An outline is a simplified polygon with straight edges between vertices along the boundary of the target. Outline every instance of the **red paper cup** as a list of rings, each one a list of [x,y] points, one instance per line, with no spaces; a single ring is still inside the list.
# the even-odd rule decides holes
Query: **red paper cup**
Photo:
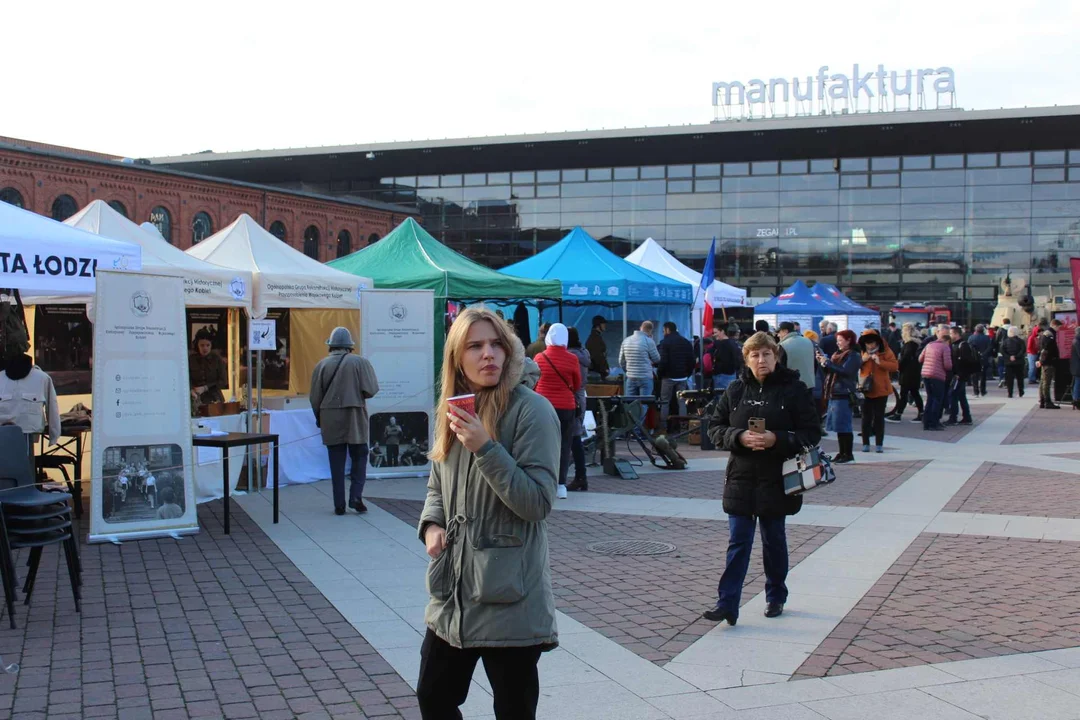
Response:
[[[475,416],[476,412],[475,407],[475,394],[468,394],[451,397],[447,399],[448,404],[452,405],[467,412],[471,415]]]

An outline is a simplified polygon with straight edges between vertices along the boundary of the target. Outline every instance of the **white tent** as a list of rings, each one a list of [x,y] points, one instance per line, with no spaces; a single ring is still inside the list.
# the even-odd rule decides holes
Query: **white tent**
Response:
[[[184,282],[185,302],[186,306],[238,307],[251,308],[253,281],[251,272],[221,267],[194,257],[169,244],[156,232],[152,233],[123,216],[102,200],[96,200],[67,220],[65,224],[105,237],[137,244],[142,247],[142,271],[182,276]]]
[[[702,275],[682,263],[652,238],[648,238],[635,250],[625,258],[629,262],[667,277],[687,283],[696,289],[700,287]],[[719,281],[714,281],[708,293],[708,298],[714,308],[746,306],[746,291]],[[700,327],[701,317],[706,299],[705,294],[697,292],[694,310],[694,328]]]
[[[316,308],[359,309],[361,290],[374,288],[372,280],[335,270],[299,252],[266,231],[247,214],[241,214],[233,223],[186,251],[191,256],[222,266],[251,272],[254,280],[253,318],[264,318],[268,308]]]
[[[34,296],[53,296],[92,295],[95,290],[96,269],[140,270],[141,266],[141,250],[139,245],[101,237],[0,201],[0,288],[17,288],[31,303]]]

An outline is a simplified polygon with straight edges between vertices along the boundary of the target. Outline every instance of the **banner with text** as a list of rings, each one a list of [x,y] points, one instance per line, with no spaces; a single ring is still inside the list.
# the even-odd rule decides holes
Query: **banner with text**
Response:
[[[368,402],[370,426],[368,477],[393,477],[426,476],[429,471],[427,453],[431,445],[434,417],[434,324],[431,310],[435,294],[428,290],[368,290],[363,295],[361,330],[361,353],[373,364],[380,388],[379,393]]]
[[[97,542],[198,532],[193,480],[187,357],[189,327],[185,318],[183,280],[178,277],[98,271],[94,319],[94,352],[91,527],[89,541]]]

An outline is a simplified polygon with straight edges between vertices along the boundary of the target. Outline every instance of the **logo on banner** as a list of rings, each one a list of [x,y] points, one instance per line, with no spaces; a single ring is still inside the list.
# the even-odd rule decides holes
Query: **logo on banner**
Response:
[[[389,307],[389,314],[391,319],[399,323],[405,321],[407,314],[407,308],[403,305],[399,303],[395,303]]]
[[[128,270],[128,264],[129,260],[127,256],[121,256],[113,260],[112,264],[114,269],[124,270]]]
[[[137,291],[131,296],[130,305],[131,310],[136,317],[146,317],[150,312],[152,308],[152,303],[150,295],[144,291]]]
[[[360,282],[356,289],[356,297],[358,301],[362,301],[362,295],[366,288],[366,284]]]
[[[246,288],[242,278],[238,277],[234,277],[229,286],[230,291],[235,300],[239,300],[244,297]]]

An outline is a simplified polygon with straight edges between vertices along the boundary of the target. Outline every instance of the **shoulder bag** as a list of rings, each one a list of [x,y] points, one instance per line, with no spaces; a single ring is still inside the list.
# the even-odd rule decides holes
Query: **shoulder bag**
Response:
[[[335,367],[330,376],[329,381],[324,384],[322,388],[322,398],[319,408],[314,408],[316,426],[321,429],[321,419],[320,415],[321,409],[321,403],[325,400],[326,394],[331,386],[344,360],[348,353],[344,353],[338,363]]]
[[[580,399],[578,395],[574,390],[570,384],[552,362],[546,355],[541,355],[570,391],[575,400],[575,410],[578,415],[583,414],[584,409],[581,405]]]
[[[818,446],[805,448],[793,458],[785,461],[782,467],[782,473],[785,495],[797,495],[825,484],[830,484],[836,480],[836,475],[827,456],[822,452]]]

